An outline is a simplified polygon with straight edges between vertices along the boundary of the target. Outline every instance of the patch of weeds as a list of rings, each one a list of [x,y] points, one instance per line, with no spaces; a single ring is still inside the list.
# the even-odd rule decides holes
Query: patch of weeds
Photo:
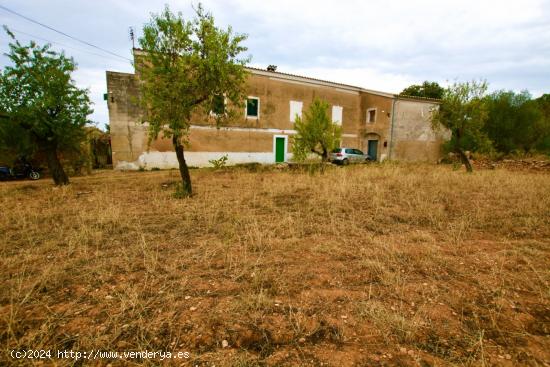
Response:
[[[33,192],[38,190],[38,186],[27,184],[20,186],[17,190],[21,192],[26,193]]]
[[[213,167],[216,170],[224,168],[226,166],[228,158],[228,155],[226,154],[224,155],[218,159],[215,159],[209,160],[209,162]]]
[[[270,311],[272,307],[274,302],[265,289],[261,289],[256,293],[252,292],[242,295],[238,301],[237,308],[243,308],[247,311],[261,311],[266,312]]]
[[[138,169],[139,172],[144,172],[145,171],[145,167],[144,166],[140,166]]]
[[[342,345],[344,341],[344,335],[343,330],[341,327],[328,324],[325,320],[321,320],[319,327],[316,329],[307,337],[308,341],[315,343],[326,341],[329,341],[333,343],[338,345]]]
[[[260,163],[254,162],[250,162],[252,163],[243,163],[235,165],[235,167],[240,168],[242,168],[250,172],[259,172],[264,170],[264,166]]]
[[[245,326],[243,325],[239,326],[231,332],[231,339],[230,343],[240,348],[258,353],[260,358],[265,358],[272,354],[274,350],[273,338],[271,332],[263,327],[253,323]]]
[[[266,366],[265,362],[262,362],[256,358],[241,354],[231,363],[230,367],[262,367]]]
[[[175,192],[173,193],[173,197],[177,199],[181,199],[190,197],[190,194],[185,190],[184,189],[183,184],[180,182],[178,182],[175,186]]]
[[[313,163],[307,165],[307,173],[311,176],[313,176],[319,173],[319,174],[323,174],[325,173],[326,165],[325,163]]]
[[[410,342],[415,339],[417,325],[413,322],[407,319],[396,311],[391,310],[379,301],[368,301],[360,302],[358,305],[357,311],[360,317],[373,322],[388,343],[390,342],[392,337],[396,337],[399,342],[404,343]]]
[[[151,168],[151,171],[160,171],[160,168],[158,167],[155,167]]]
[[[453,355],[453,347],[446,341],[441,340],[438,335],[434,332],[430,332],[427,337],[424,341],[417,343],[418,347],[434,355],[444,359],[450,359]]]
[[[161,187],[164,189],[173,188],[178,186],[179,183],[181,186],[181,182],[175,181],[166,181],[161,183]]]

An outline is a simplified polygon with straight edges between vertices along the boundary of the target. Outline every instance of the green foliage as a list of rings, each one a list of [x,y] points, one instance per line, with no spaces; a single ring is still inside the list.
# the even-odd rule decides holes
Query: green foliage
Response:
[[[111,156],[112,158],[111,146],[110,141],[110,137],[109,133],[104,132],[97,128],[93,127],[91,128],[87,128],[87,142],[90,148],[90,152],[91,164],[92,168],[104,168],[108,165],[112,163]]]
[[[420,85],[412,85],[404,89],[401,93],[401,95],[419,97],[439,99],[443,98],[444,93],[445,89],[436,82],[425,81]]]
[[[228,159],[228,155],[226,154],[224,155],[218,159],[209,160],[209,162],[214,168],[215,169],[220,169],[225,167]]]
[[[9,121],[9,116],[5,114],[5,118],[0,118],[0,158],[1,156],[0,164],[5,165],[11,165],[17,156],[21,156],[30,157],[34,155],[36,148],[31,139],[29,133],[18,124]]]
[[[483,129],[488,117],[487,107],[484,98],[487,88],[487,82],[473,82],[455,83],[446,89],[439,107],[432,115],[432,124],[435,130],[442,126],[448,129],[453,133],[449,145],[450,150],[458,153],[468,172],[472,172],[472,166],[465,152],[466,150],[482,152],[492,152],[492,147],[491,142],[487,136]]]
[[[341,127],[333,123],[328,115],[329,103],[316,98],[312,103],[307,111],[305,111],[303,119],[296,115],[295,128],[297,132],[293,140],[293,157],[298,161],[304,161],[310,153],[314,153],[320,156],[324,161],[328,160],[328,153],[338,146],[341,136]]]
[[[455,83],[446,89],[439,107],[432,115],[432,123],[435,128],[443,126],[449,129],[452,133],[451,144],[452,150],[457,151],[458,149],[484,152],[488,152],[492,150],[491,142],[483,129],[488,117],[488,113],[484,98],[487,88],[487,82],[473,82]]]
[[[32,40],[28,46],[21,45],[5,26],[6,31],[13,41],[9,45],[10,51],[7,55],[13,65],[5,67],[0,74],[0,110],[8,114],[9,119],[2,119],[0,131],[1,141],[10,147],[11,142],[16,142],[10,148],[21,149],[25,154],[37,149],[44,150],[48,157],[48,164],[56,184],[67,184],[68,180],[59,162],[58,153],[78,149],[85,136],[84,126],[88,122],[87,117],[92,111],[87,90],[77,88],[70,75],[77,69],[72,58],[68,58],[62,53],[57,53],[51,50],[49,45],[39,46]]]
[[[535,149],[543,140],[548,133],[548,127],[545,127],[543,113],[537,102],[532,100],[530,95],[526,90],[516,94],[512,91],[498,91],[486,97],[486,101],[488,112],[488,118],[484,129],[498,151],[506,153],[510,153],[517,150],[529,151]]]
[[[538,131],[540,131],[540,137],[537,143],[536,149],[541,152],[544,152],[550,155],[550,94],[545,94],[535,100],[541,114],[541,119],[537,127]]]
[[[175,191],[172,195],[174,198],[179,199],[183,199],[187,197],[190,195],[185,188],[185,187],[182,182],[178,182],[175,187]]]
[[[238,58],[240,54],[248,49],[240,44],[246,39],[246,35],[234,34],[230,26],[226,31],[215,26],[213,15],[204,11],[200,3],[196,11],[196,18],[191,21],[184,20],[181,13],[173,14],[167,6],[161,14],[152,16],[151,22],[145,25],[139,43],[145,53],[140,60],[135,61],[140,77],[141,102],[145,112],[144,119],[148,124],[150,138],[155,139],[161,134],[168,138],[175,137],[179,140],[185,140],[188,134],[190,119],[194,112],[201,109],[208,114],[214,105],[219,110],[219,99],[222,95],[235,106],[241,107],[244,96],[243,88],[247,74],[244,66],[250,59]],[[219,117],[225,119],[226,113]]]
[[[190,21],[184,20],[181,13],[173,14],[167,6],[161,14],[152,16],[151,21],[145,25],[139,43],[144,52],[136,62],[136,67],[140,80],[140,102],[144,111],[143,121],[148,123],[149,139],[154,140],[160,136],[171,138],[177,157],[185,196],[191,196],[192,192],[191,181],[184,155],[184,144],[187,142],[191,116],[201,111],[208,116],[213,107],[220,112],[220,99],[222,95],[229,103],[229,108],[224,108],[224,113],[215,115],[217,125],[237,115],[235,108],[241,108],[244,97],[244,86],[247,75],[244,65],[248,62],[249,58],[240,58],[240,54],[248,49],[240,44],[246,39],[245,35],[235,34],[230,27],[225,30],[215,26],[213,15],[204,11],[200,3],[196,11],[196,17]]]

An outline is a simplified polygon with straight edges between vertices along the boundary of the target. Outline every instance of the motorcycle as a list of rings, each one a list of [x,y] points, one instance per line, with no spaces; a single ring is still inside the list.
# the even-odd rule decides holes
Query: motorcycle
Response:
[[[26,162],[13,166],[15,167],[0,166],[0,180],[17,179],[23,179],[28,178],[32,180],[37,180],[41,177],[40,170],[33,167],[31,163]]]

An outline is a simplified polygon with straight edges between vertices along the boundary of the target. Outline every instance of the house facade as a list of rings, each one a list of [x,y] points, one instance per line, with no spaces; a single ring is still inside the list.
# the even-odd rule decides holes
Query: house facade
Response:
[[[305,112],[316,97],[329,102],[331,119],[342,127],[341,146],[361,149],[380,161],[387,159],[421,161],[437,161],[442,154],[441,145],[449,133],[433,131],[430,122],[430,111],[437,106],[437,101],[404,97],[343,84],[283,73],[247,67],[249,74],[246,89],[248,97],[242,108],[242,116],[232,120],[222,127],[217,127],[214,117],[197,115],[191,121],[188,145],[185,154],[188,166],[210,166],[209,161],[227,155],[229,164],[256,162],[265,164],[290,161],[292,157],[292,136],[297,133],[294,128],[294,117]],[[170,140],[160,138],[149,143],[146,124],[141,124],[141,113],[135,102],[138,95],[138,75],[107,71],[108,102],[113,162],[114,169],[165,168],[176,168],[178,163]]]

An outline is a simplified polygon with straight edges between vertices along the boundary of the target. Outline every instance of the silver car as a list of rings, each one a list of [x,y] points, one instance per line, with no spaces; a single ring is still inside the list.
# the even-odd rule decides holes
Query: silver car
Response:
[[[348,148],[344,147],[342,148],[337,148],[333,150],[330,154],[329,158],[332,163],[345,165],[353,163],[364,163],[372,160],[370,156],[362,152],[361,150],[353,148]]]

